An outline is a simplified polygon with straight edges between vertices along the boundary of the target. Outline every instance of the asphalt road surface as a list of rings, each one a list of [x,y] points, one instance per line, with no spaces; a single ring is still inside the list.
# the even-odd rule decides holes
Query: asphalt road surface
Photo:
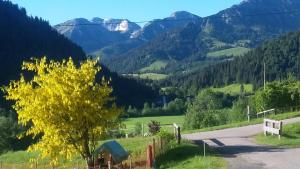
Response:
[[[291,149],[287,148],[277,148],[256,144],[252,137],[257,134],[263,132],[263,126],[264,125],[260,124],[242,127],[232,128],[212,131],[189,134],[182,135],[183,138],[194,141],[203,141],[212,146],[216,147],[220,153],[225,159],[228,163],[230,169],[300,169],[300,148],[295,148]],[[300,117],[291,119],[283,120],[283,125],[298,122],[300,121]]]

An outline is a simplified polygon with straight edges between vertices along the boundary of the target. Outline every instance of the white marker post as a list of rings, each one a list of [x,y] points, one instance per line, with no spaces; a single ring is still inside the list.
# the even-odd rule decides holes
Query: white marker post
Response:
[[[248,104],[247,108],[247,112],[248,122],[250,122],[250,108]]]

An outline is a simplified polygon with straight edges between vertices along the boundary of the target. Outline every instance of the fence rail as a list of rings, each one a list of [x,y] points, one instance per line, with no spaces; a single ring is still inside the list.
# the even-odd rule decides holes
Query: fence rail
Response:
[[[264,119],[263,125],[264,135],[267,136],[267,133],[271,133],[273,136],[274,134],[278,135],[279,140],[282,134],[282,121],[278,121],[269,119]]]
[[[260,112],[257,113],[257,117],[258,119],[259,115],[262,115],[263,113],[264,117],[269,114],[273,113],[276,114],[275,109],[269,109],[271,110],[267,110]]]

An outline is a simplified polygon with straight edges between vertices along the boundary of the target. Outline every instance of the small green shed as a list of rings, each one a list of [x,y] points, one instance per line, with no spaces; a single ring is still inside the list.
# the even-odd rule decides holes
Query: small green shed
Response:
[[[114,164],[118,164],[127,159],[129,155],[129,153],[116,141],[114,140],[103,143],[100,147],[99,147],[96,149],[94,153],[96,156],[104,154],[108,154],[111,155],[112,159]]]

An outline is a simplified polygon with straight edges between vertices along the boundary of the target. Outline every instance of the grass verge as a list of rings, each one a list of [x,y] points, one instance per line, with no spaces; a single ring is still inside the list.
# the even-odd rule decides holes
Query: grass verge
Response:
[[[180,145],[174,145],[174,147],[168,150],[164,153],[158,156],[156,159],[157,168],[162,169],[170,169],[168,168],[177,169],[193,169],[191,168],[200,169],[223,169],[227,168],[227,164],[224,159],[218,156],[218,155],[214,150],[210,149],[208,149],[206,153],[206,157],[203,157],[203,149],[200,147],[187,141],[185,141]]]
[[[283,127],[283,134],[280,140],[277,135],[271,136],[273,135],[264,136],[263,132],[255,137],[257,143],[265,145],[269,145],[279,147],[286,147],[291,148],[300,147],[300,122],[292,124],[291,124],[284,126]]]

